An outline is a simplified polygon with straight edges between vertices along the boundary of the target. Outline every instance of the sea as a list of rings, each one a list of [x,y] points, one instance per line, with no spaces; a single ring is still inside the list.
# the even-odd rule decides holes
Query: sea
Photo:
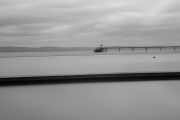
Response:
[[[146,51],[144,50],[135,50],[131,51],[130,49],[124,50],[118,51],[120,50],[108,50],[108,52],[81,51],[71,51],[49,52],[0,52],[0,77],[26,76],[43,75],[58,75],[91,74],[115,73],[138,72],[151,72],[155,71],[159,72],[159,71],[163,72],[164,71],[169,72],[180,71],[180,63],[179,65],[180,57],[180,48],[175,51],[172,49],[165,49],[160,51],[159,49],[154,49]]]
[[[165,81],[147,81],[125,82],[83,83],[55,84],[38,85],[0,86],[0,120],[153,120],[178,120],[180,117],[179,110],[180,112],[180,80],[167,80]],[[126,73],[133,72],[179,72],[180,70],[180,55],[179,50],[175,52],[171,50],[167,51],[162,51],[156,50],[145,52],[147,51],[112,51],[114,50],[104,53],[94,53],[93,51],[57,52],[32,52],[10,53],[0,53],[0,76],[2,77],[26,76],[47,75],[61,75],[84,74]]]

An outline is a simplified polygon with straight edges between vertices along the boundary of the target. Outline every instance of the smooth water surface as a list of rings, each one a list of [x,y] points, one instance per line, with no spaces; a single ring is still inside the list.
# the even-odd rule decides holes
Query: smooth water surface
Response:
[[[171,49],[167,48],[163,48],[162,47],[161,52],[159,48],[149,48],[147,52],[146,51],[145,49],[137,49],[137,48],[132,51],[131,49],[121,49],[119,52],[119,49],[108,49],[108,51],[106,52],[98,52],[94,53],[94,51],[64,51],[48,52],[0,52],[0,58],[4,58],[21,57],[40,57],[57,56],[85,56],[102,55],[119,55],[136,54],[168,54],[166,53],[171,54],[180,53],[180,47],[175,49],[177,50],[175,52],[174,49],[170,48]]]
[[[180,80],[170,81],[155,81],[133,82],[114,82],[104,83],[68,84],[40,85],[18,86],[0,87],[0,120],[153,120],[178,120],[180,117],[179,111],[180,111]],[[92,74],[105,73],[141,72],[168,71],[180,71],[180,53],[174,54],[136,54],[114,55],[99,55],[65,56],[31,57],[12,57],[0,58],[0,77],[21,76],[48,75]]]
[[[22,86],[0,87],[0,119],[3,120],[178,120],[180,117],[179,110],[180,112],[180,81],[176,80],[176,81],[170,80],[172,81],[165,81],[125,82],[100,83],[74,84],[38,85]]]
[[[175,53],[177,54],[139,54],[117,55],[104,55],[82,56],[62,56],[40,57],[22,57],[4,58],[0,58],[0,77],[17,76],[23,76],[44,75],[60,75],[81,74],[88,74],[109,73],[113,73],[134,72],[152,72],[157,71],[176,72],[180,71],[180,53]]]

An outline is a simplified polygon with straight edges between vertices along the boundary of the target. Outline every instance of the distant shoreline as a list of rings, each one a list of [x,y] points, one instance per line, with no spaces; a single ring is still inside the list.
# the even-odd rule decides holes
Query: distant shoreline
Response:
[[[3,53],[6,52],[54,52],[69,51],[92,51],[96,48],[92,47],[18,47],[10,46],[6,46],[4,47],[0,47],[0,53],[3,52]]]

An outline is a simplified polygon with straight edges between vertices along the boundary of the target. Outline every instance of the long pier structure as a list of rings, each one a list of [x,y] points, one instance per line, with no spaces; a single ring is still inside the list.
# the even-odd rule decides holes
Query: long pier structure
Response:
[[[132,50],[132,52],[137,49],[140,50],[141,49],[146,51],[147,53],[148,49],[159,49],[160,52],[161,50],[166,48],[167,49],[173,49],[173,51],[176,51],[177,48],[180,48],[180,46],[111,46],[107,47],[99,46],[101,47],[97,47],[94,51],[95,52],[106,52],[111,49],[117,49],[120,53],[121,50],[126,49]]]

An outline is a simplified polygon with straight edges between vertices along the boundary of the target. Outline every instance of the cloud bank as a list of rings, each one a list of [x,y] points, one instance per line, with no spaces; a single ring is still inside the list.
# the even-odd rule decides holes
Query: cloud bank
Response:
[[[53,0],[49,1],[45,0],[0,0],[0,45],[39,46],[47,45],[66,46],[95,46],[100,44],[98,43],[104,43],[107,45],[120,45],[124,44],[130,45],[138,42],[140,44],[147,45],[152,44],[156,44],[167,45],[180,43],[178,41],[179,37],[180,25],[180,1],[178,0],[131,0],[61,0]]]

